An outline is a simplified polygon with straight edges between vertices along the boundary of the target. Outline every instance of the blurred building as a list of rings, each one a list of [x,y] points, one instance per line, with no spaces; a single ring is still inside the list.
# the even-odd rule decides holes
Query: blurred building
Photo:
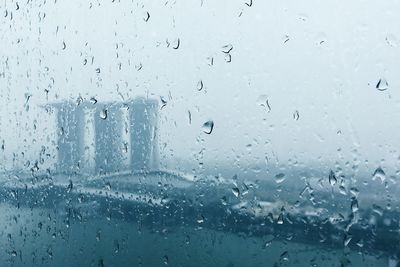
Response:
[[[128,166],[124,166],[123,153],[124,148],[123,131],[122,104],[118,103],[108,103],[110,104],[97,103],[95,108],[94,119],[95,141],[95,172],[97,173],[104,174],[123,171]]]
[[[133,171],[144,172],[160,168],[159,167],[158,132],[158,102],[157,100],[138,97],[129,103],[130,138],[131,156],[131,168]]]
[[[78,172],[81,166],[84,152],[84,139],[85,115],[84,106],[78,106],[73,102],[66,101],[61,103],[52,104],[52,106],[56,108],[57,132],[57,144],[58,158],[57,171],[63,173],[73,173]]]
[[[56,170],[60,173],[78,173],[87,172],[95,174],[108,174],[122,172],[146,172],[159,169],[158,128],[158,100],[139,97],[128,102],[122,103],[113,102],[105,103],[98,102],[95,104],[84,102],[78,105],[74,102],[67,101],[50,105],[56,108],[58,161]],[[93,147],[93,155],[88,158],[87,153]],[[93,133],[89,134],[91,128]]]

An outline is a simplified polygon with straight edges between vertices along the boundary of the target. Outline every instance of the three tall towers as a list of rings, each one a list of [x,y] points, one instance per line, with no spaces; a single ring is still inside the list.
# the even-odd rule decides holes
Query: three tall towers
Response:
[[[145,172],[159,169],[158,130],[158,100],[139,97],[131,101],[122,103],[95,103],[83,102],[78,105],[72,102],[66,102],[51,104],[56,108],[57,124],[57,142],[58,156],[57,171],[63,173],[76,173],[87,172],[99,174],[107,174],[127,171],[140,172]]]

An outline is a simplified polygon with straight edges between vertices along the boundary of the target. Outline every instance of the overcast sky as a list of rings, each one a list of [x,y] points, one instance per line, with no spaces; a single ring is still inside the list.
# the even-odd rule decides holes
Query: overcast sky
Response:
[[[276,1],[254,0],[251,6],[239,0],[113,1],[54,0],[50,1],[18,1],[0,0],[0,142],[4,141],[4,150],[0,151],[1,169],[13,166],[13,152],[17,155],[17,165],[37,159],[43,145],[50,154],[49,164],[55,160],[55,131],[54,114],[48,114],[38,105],[61,100],[94,97],[100,101],[121,101],[143,95],[166,100],[168,104],[161,110],[160,139],[162,159],[166,161],[181,159],[195,162],[199,152],[204,148],[203,162],[237,163],[243,166],[269,160],[269,164],[290,164],[294,162],[333,165],[336,160],[342,165],[348,161],[375,169],[378,165],[399,168],[400,87],[400,2],[396,0],[376,1],[368,0],[340,1]],[[216,125],[210,136],[202,132],[202,123],[212,119]],[[382,91],[375,89],[379,79],[388,81],[387,89]],[[204,84],[202,90],[198,91],[199,80]]]

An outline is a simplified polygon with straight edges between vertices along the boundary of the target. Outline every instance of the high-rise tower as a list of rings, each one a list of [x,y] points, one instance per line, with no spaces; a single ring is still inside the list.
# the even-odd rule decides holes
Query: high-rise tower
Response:
[[[84,152],[84,128],[85,112],[83,106],[78,106],[72,102],[61,102],[63,103],[51,104],[56,108],[57,124],[57,142],[58,158],[57,171],[63,173],[74,173],[78,172],[82,164],[82,156]]]
[[[135,172],[146,172],[159,169],[158,128],[158,100],[139,97],[127,103],[99,103],[95,104],[84,102],[78,105],[74,102],[68,101],[52,104],[56,109],[57,119],[57,142],[58,156],[57,171],[61,173],[76,173],[107,174],[116,173],[129,170]]]
[[[131,167],[134,172],[146,172],[152,170],[156,170],[159,168],[158,147],[158,139],[157,135],[158,127],[158,104],[157,100],[144,98],[145,97],[138,97],[131,101],[129,105],[130,136],[131,152]]]
[[[122,171],[124,168],[123,152],[124,148],[123,135],[123,131],[122,104],[118,103],[110,103],[108,104],[98,103],[94,115],[95,141],[95,172],[103,174]]]

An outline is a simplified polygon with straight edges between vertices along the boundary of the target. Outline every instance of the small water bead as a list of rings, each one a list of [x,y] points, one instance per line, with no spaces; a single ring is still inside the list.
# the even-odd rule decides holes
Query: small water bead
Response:
[[[211,134],[213,130],[214,126],[214,122],[212,120],[208,120],[210,121],[205,122],[202,127],[203,132],[207,134]]]
[[[378,89],[380,91],[384,91],[388,89],[389,85],[386,79],[385,78],[381,78],[376,85],[376,89]]]
[[[102,109],[100,112],[100,118],[104,120],[106,120],[108,116],[107,111],[107,109]]]
[[[372,179],[373,180],[379,179],[382,183],[386,180],[386,175],[382,168],[380,167],[379,167],[374,171]]]

